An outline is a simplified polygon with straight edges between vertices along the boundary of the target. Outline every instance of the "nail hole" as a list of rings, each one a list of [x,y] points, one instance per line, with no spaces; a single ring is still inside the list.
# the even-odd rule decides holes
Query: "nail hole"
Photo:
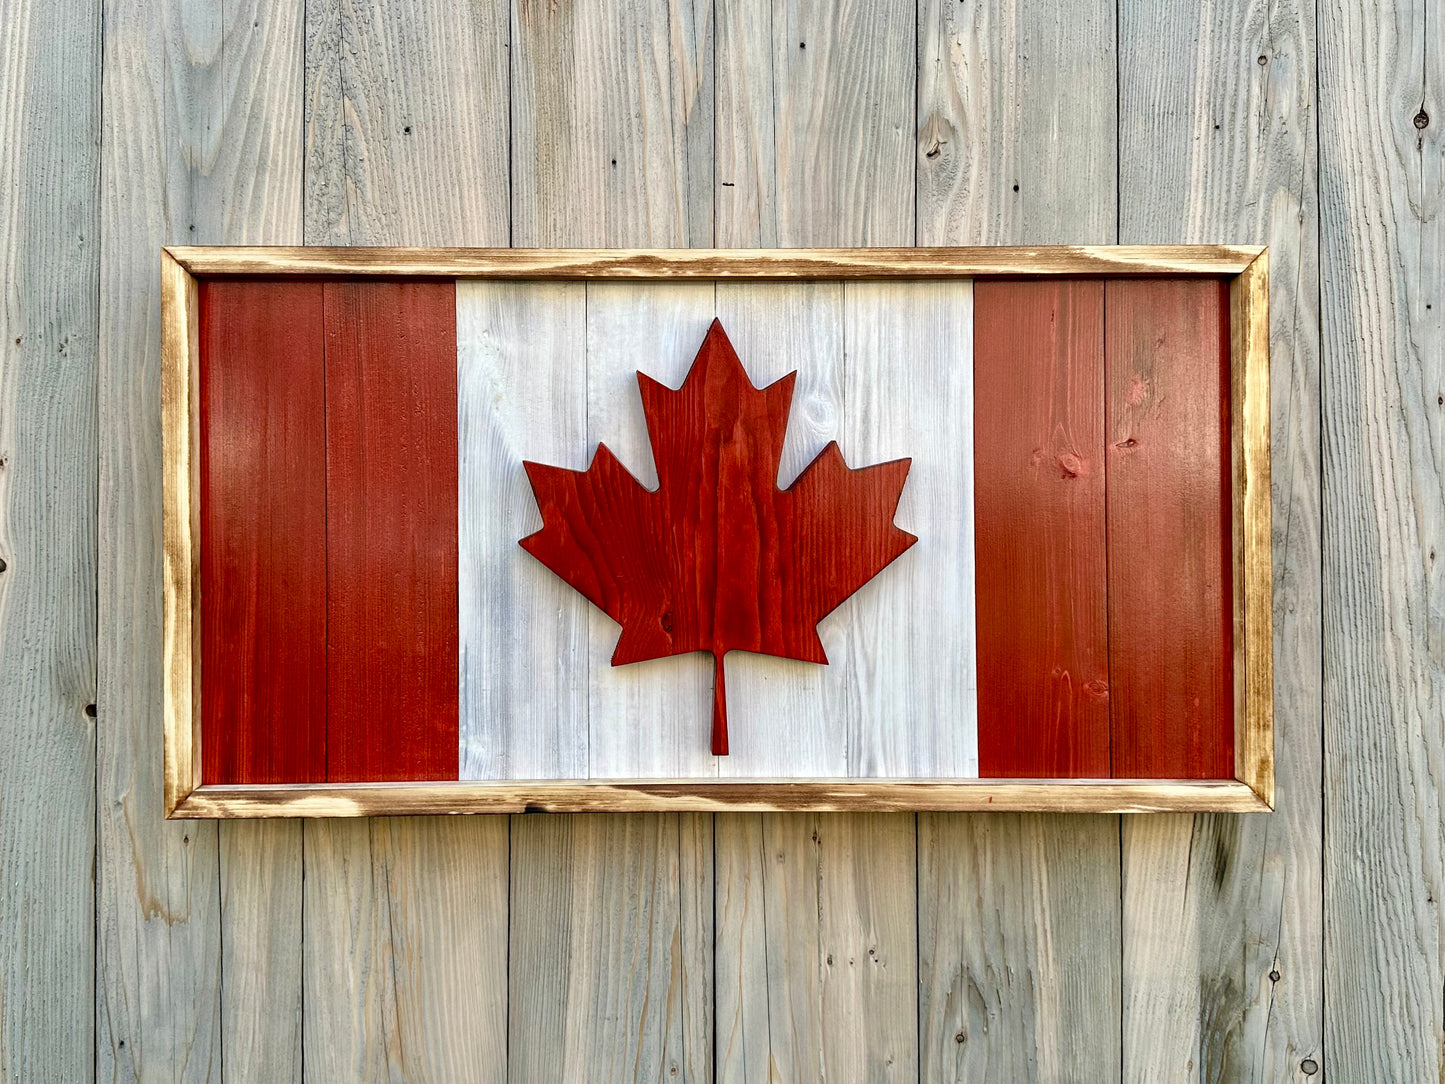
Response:
[[[404,134],[411,134],[413,128],[409,125],[404,127]]]
[[[1020,190],[1020,186],[1016,183],[1012,187],[1013,192],[1017,192]]]
[[[800,42],[799,45],[800,50],[806,49],[806,43],[804,42]]]

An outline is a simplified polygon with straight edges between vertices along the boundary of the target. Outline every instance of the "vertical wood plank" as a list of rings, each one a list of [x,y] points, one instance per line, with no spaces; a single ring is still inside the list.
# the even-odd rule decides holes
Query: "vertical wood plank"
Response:
[[[914,105],[916,12],[903,0],[860,5],[814,6],[794,0],[717,0],[717,241],[721,247],[872,245],[912,244],[915,232],[910,136]]]
[[[588,774],[588,602],[518,547],[518,541],[543,525],[521,463],[525,460],[580,465],[586,439],[587,305],[585,285],[477,281],[457,283],[459,488],[460,778],[585,778]]]
[[[1106,1080],[1119,1077],[1120,1011],[1118,817],[1014,817],[921,814],[919,820],[920,1052],[922,1080]],[[920,0],[918,42],[918,244],[1111,243],[1117,238],[1115,7],[1104,0],[1077,0],[1049,6]],[[987,926],[1003,914],[1020,916],[1007,939],[988,937]],[[1049,987],[1009,979],[1037,974],[1052,960]],[[987,1027],[969,1026],[978,996],[988,1007]],[[971,884],[969,896],[946,890],[958,882]],[[1058,866],[1058,855],[1080,855],[1083,860]]]
[[[96,642],[98,245],[101,36],[99,2],[78,0],[62,3],[7,3],[0,24],[0,225],[0,750],[0,990],[0,1080],[19,1083],[91,1079],[95,1063]]]
[[[711,1070],[712,817],[513,818],[509,1045],[512,1081],[536,1080],[535,1068],[563,1064],[585,1079],[594,1065],[613,1067],[615,1076],[598,1071],[595,1079],[637,1078],[667,1066],[667,1079],[706,1080]],[[703,246],[712,242],[712,12],[709,0],[676,3],[654,0],[604,8],[525,1],[512,6],[513,245]],[[596,663],[615,636],[611,623],[593,614],[588,619],[589,681],[614,683],[635,680]],[[616,410],[618,399],[594,396],[589,373],[587,442],[619,440],[623,425],[591,410]],[[684,336],[692,301],[670,311],[641,308],[648,325],[675,327]],[[680,1034],[658,1016],[667,1005],[683,1006]],[[626,693],[648,709],[640,673]],[[700,718],[706,718],[706,685],[694,682]],[[640,470],[650,455],[624,458]],[[590,770],[608,771],[608,762],[599,757]],[[618,764],[646,750],[623,750]],[[688,696],[681,682],[668,696]]]
[[[719,1081],[824,1080],[917,1081],[917,1005],[913,825],[909,817],[869,814],[839,815],[719,815],[719,837],[725,829],[733,845],[719,848],[717,914],[719,943],[727,948],[717,959],[717,1077]]]
[[[1234,778],[1232,552],[1230,527],[1229,345],[1227,285],[1214,280],[1120,279],[1106,282],[1109,571],[1109,675],[1114,771],[1121,778]]]
[[[1104,283],[1082,280],[1039,282],[979,280],[975,285],[975,465],[978,575],[979,761],[982,777],[1106,777],[1110,776],[1109,671],[1104,430]]]
[[[1243,1079],[1302,1082],[1327,1078],[1408,1078],[1426,1072],[1358,1072],[1329,1064],[1321,1054],[1325,1028],[1321,864],[1321,647],[1319,252],[1317,134],[1316,6],[1306,3],[1247,3],[1206,8],[1126,2],[1120,3],[1120,240],[1129,243],[1229,240],[1270,246],[1275,675],[1276,811],[1268,816],[1178,816],[1124,819],[1124,1074],[1127,1081]]]
[[[508,1050],[497,1023],[506,1019],[506,896],[493,890],[508,881],[508,825],[499,817],[374,820],[367,831],[323,821],[306,825],[305,969],[303,974],[306,1076],[314,1080],[503,1079]],[[399,7],[360,7],[338,0],[311,0],[306,10],[307,187],[304,195],[307,243],[505,245],[509,185],[506,126],[494,122],[507,114],[508,6],[496,0],[458,8],[428,0]],[[405,996],[375,1003],[357,1017],[353,991],[398,987],[393,965],[407,974],[400,988],[428,991],[421,1002]],[[428,140],[425,155],[413,149],[418,136]],[[451,1005],[466,1013],[465,1025],[453,1015]],[[385,942],[390,955],[371,950]]]
[[[590,462],[598,444],[603,443],[651,490],[658,485],[636,374],[640,371],[670,387],[680,387],[715,314],[713,283],[674,284],[593,283],[586,286],[586,440],[557,462],[579,468]],[[651,660],[643,664],[612,667],[611,660],[620,627],[598,609],[584,602],[588,627],[584,651],[575,658],[589,676],[587,691],[588,774],[594,778],[681,777],[717,774],[717,762],[709,747],[713,670],[711,657],[700,653]]]
[[[844,288],[844,410],[840,440],[850,465],[913,458],[896,517],[898,526],[929,542],[916,547],[839,608],[852,646],[846,662],[849,776],[972,777],[979,775],[974,542],[974,425],[973,286],[968,280],[920,283],[847,283]],[[905,616],[899,623],[884,615]]]
[[[299,824],[278,828],[161,821],[160,796],[161,661],[159,657],[160,489],[157,248],[164,243],[294,243],[300,239],[301,133],[300,18],[293,9],[246,1],[232,5],[108,5],[105,12],[100,375],[100,517],[110,526],[100,535],[100,714],[98,747],[97,982],[98,1076],[108,1080],[207,1080],[259,1071],[273,1080],[293,1077],[300,1024],[284,970],[270,972],[271,961],[299,957],[301,872],[294,847],[280,846],[274,836],[299,835]],[[230,946],[227,966],[279,984],[263,996],[243,982],[231,999],[221,999],[223,942]],[[228,870],[226,912],[221,909],[219,863]]]
[[[623,5],[558,4],[547,0],[517,0],[512,4],[511,111],[513,180],[512,243],[518,246],[708,246],[713,238],[713,0],[633,0]]]
[[[839,818],[813,842],[814,817],[778,816],[756,831],[745,816],[716,819],[717,897],[748,916],[719,909],[716,951],[718,1006],[717,1076],[727,1080],[768,1079],[775,1066],[789,1066],[802,1080],[826,1070],[840,1077],[903,1078],[917,1074],[917,1004],[910,992],[916,979],[916,909],[908,874],[913,863],[914,817]],[[916,12],[899,3],[821,8],[727,0],[718,5],[718,98],[717,241],[722,246],[911,244],[914,240],[913,185],[906,147],[914,113]],[[837,427],[843,388],[843,369],[808,366],[827,393],[815,399],[817,414],[794,407],[793,426],[808,435]],[[747,884],[750,869],[776,869],[775,846],[797,866],[796,879],[774,877]],[[867,934],[834,922],[843,915],[866,916]],[[724,1040],[740,1027],[749,1031],[742,1049]],[[756,332],[775,349],[777,326]],[[835,1045],[825,1052],[809,1045],[826,1036]],[[839,953],[850,953],[855,963],[845,971]],[[768,694],[775,700],[784,690],[775,679]],[[832,636],[847,632],[835,613]],[[789,682],[813,678],[790,668]],[[903,877],[904,886],[879,879]],[[807,710],[820,710],[816,695]]]
[[[452,282],[326,281],[325,322],[327,621],[327,779],[333,782],[456,779],[458,770],[457,451],[457,352],[455,288]]]
[[[753,382],[761,388],[797,370],[790,417],[777,482],[786,488],[839,432],[843,406],[843,286],[835,282],[803,284],[717,284],[717,311]],[[836,665],[824,666],[750,654],[732,659],[727,676],[732,753],[718,762],[717,771],[724,776],[755,779],[774,771],[769,765],[787,764],[789,773],[822,777],[847,775],[848,761],[845,671]],[[837,610],[819,623],[818,632],[830,661],[848,658],[847,627]]]
[[[319,282],[256,279],[203,281],[200,285],[201,515],[202,779],[210,783],[278,783],[326,781],[326,505],[326,418],[322,288]]]
[[[1106,1057],[1105,1040],[1075,1025],[1089,1006],[1104,1000],[1098,1015],[1117,1017],[1117,983],[1105,954],[1119,942],[1118,899],[1082,897],[1079,889],[1094,880],[1100,849],[1080,846],[1077,835],[1061,832],[1055,815],[1027,815],[919,818],[920,970],[922,976],[920,1030],[924,1038],[924,1080],[1108,1080],[1114,1059]],[[1073,815],[1099,838],[1115,834],[1116,817]]]
[[[1323,438],[1324,726],[1324,1071],[1336,1079],[1423,1079],[1437,1077],[1445,1060],[1445,837],[1445,734],[1445,498],[1445,249],[1440,88],[1445,82],[1439,3],[1403,0],[1386,13],[1371,5],[1334,0],[1319,7],[1321,269]]]

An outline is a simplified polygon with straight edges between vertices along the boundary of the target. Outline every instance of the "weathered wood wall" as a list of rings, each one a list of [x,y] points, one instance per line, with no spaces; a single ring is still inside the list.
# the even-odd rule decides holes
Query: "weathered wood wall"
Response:
[[[1445,1055],[1445,513],[1445,173],[1442,150],[1445,43],[1438,0],[1369,1],[903,0],[827,5],[765,0],[417,0],[403,5],[336,0],[0,0],[0,1081],[755,1080],[1425,1081]],[[1226,241],[1272,245],[1279,808],[1273,816],[660,816],[207,824],[160,821],[160,514],[158,246],[181,242],[661,246]]]

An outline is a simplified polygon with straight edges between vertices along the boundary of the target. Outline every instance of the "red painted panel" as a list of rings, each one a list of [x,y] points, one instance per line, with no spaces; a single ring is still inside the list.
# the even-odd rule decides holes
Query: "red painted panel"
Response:
[[[329,677],[328,780],[346,782],[456,779],[458,772],[457,453],[457,377],[455,295],[453,282],[361,280],[325,283],[329,603]]]
[[[1121,777],[1230,779],[1234,777],[1228,391],[1229,337],[1227,285],[1219,281],[1199,279],[1112,280],[1106,285],[1110,661],[1115,776]]]
[[[975,470],[976,577],[980,775],[984,777],[1108,777],[1110,772],[1105,530],[1104,399],[1104,295],[1102,282],[1085,280],[979,281],[975,282]]]
[[[326,547],[325,406],[321,284],[295,280],[203,280],[200,286],[201,686],[203,779],[207,783],[278,783],[326,780]]]

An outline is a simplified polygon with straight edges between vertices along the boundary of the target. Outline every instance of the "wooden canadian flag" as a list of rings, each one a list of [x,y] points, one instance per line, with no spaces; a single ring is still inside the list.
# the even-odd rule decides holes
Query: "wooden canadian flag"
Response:
[[[202,770],[207,783],[608,778],[1234,778],[1228,299],[1224,282],[1206,278],[981,280],[887,283],[534,283],[438,280],[213,278],[200,282],[200,519]],[[726,738],[717,735],[726,653]]]

